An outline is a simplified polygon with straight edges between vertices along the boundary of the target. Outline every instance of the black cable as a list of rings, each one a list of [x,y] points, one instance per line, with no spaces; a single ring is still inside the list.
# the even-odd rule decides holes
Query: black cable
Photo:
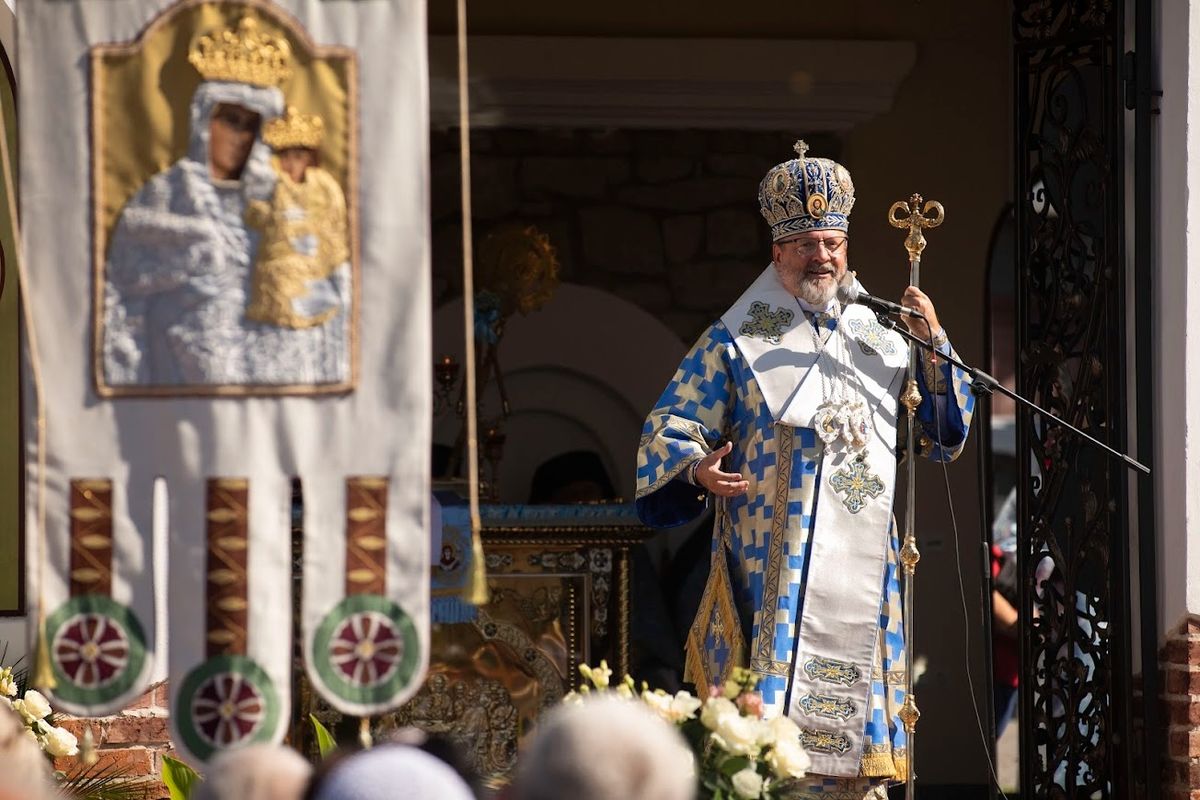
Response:
[[[999,782],[993,758],[978,706],[970,662],[970,633],[969,612],[965,596],[965,585],[963,581],[959,536],[947,464],[945,459],[941,433],[940,414],[937,401],[937,375],[935,371],[933,387],[926,387],[929,392],[934,411],[935,432],[938,448],[938,459],[941,464],[953,532],[956,566],[964,628],[964,663],[969,692],[981,741],[988,764],[991,778],[1001,797],[1008,800]],[[932,329],[928,343],[930,355],[935,358],[939,355],[933,345]],[[953,373],[946,385],[947,397],[954,391],[953,382]]]

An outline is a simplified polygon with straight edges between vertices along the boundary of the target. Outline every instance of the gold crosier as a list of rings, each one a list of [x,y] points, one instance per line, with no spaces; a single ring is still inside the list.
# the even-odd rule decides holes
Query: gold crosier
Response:
[[[920,715],[913,691],[913,601],[915,570],[920,557],[915,535],[915,416],[921,397],[916,380],[917,371],[920,365],[918,347],[910,342],[908,375],[900,400],[906,410],[907,421],[906,442],[907,475],[904,541],[900,553],[904,574],[903,601],[904,628],[908,640],[906,650],[906,700],[898,714],[905,728],[907,739],[906,800],[915,800],[914,748],[916,723]],[[944,208],[936,201],[923,202],[921,194],[913,194],[908,200],[893,203],[888,212],[888,221],[895,228],[908,230],[904,245],[909,257],[910,271],[909,284],[919,288],[920,261],[926,242],[923,231],[940,225],[944,218]]]

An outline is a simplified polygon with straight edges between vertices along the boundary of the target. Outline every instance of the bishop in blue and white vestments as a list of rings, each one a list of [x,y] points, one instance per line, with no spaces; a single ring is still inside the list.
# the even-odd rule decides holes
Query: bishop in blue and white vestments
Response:
[[[813,767],[795,797],[884,798],[886,783],[906,778],[906,735],[897,715],[906,693],[898,540],[892,510],[904,412],[897,399],[908,378],[908,348],[902,336],[883,327],[866,307],[838,303],[837,286],[856,279],[846,270],[848,221],[855,191],[846,168],[828,159],[805,157],[806,146],[798,142],[799,157],[774,167],[760,184],[760,208],[772,230],[772,263],[690,350],[646,421],[638,453],[636,504],[642,521],[661,528],[683,524],[716,505],[710,576],[687,643],[686,678],[700,687],[721,683],[734,666],[748,666],[758,677],[767,716],[786,714],[798,724]],[[954,460],[965,443],[974,401],[966,374],[926,355],[915,379],[921,395],[915,434],[920,453],[936,460]],[[953,353],[930,299],[910,286],[901,302],[922,312],[930,324],[904,321],[945,354]]]

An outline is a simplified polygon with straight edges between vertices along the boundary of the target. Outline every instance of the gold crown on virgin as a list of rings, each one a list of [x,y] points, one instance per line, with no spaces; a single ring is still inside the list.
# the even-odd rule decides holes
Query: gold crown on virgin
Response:
[[[760,184],[759,195],[761,213],[771,227],[772,241],[777,241],[794,234],[816,230],[848,230],[848,219],[854,203],[854,188],[849,172],[841,165],[829,159],[806,157],[808,146],[800,139],[794,147],[798,157],[773,167]]]
[[[262,138],[272,149],[279,151],[291,148],[319,148],[323,134],[323,121],[319,116],[299,113],[295,107],[289,106],[285,115],[271,120],[263,126]]]
[[[283,37],[260,30],[256,19],[243,17],[235,30],[215,30],[197,38],[190,47],[188,59],[206,81],[228,81],[267,87],[277,87],[291,75],[291,48]]]

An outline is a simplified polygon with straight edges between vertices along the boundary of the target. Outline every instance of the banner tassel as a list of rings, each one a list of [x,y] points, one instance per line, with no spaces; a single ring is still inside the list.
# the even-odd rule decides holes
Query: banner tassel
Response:
[[[466,601],[476,606],[488,604],[489,598],[487,583],[487,574],[481,534],[479,528],[473,524],[472,541],[471,573],[467,586]]]
[[[39,614],[37,638],[35,649],[34,672],[32,678],[32,684],[39,690],[53,691],[57,687],[57,683],[52,666],[50,655],[50,648],[46,635],[45,614]]]
[[[373,738],[370,729],[370,717],[361,717],[359,728],[359,744],[364,750],[369,749],[373,746]]]

